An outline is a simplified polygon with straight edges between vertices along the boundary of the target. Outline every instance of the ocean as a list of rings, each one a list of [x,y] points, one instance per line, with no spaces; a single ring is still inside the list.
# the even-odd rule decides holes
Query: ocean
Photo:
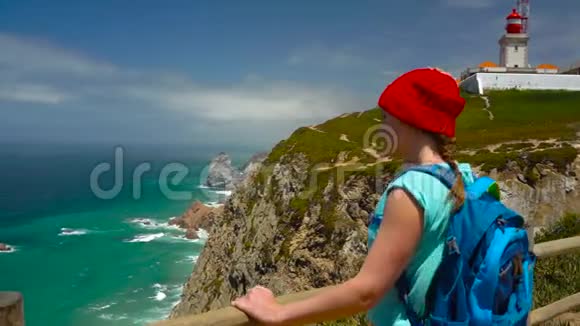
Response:
[[[20,291],[24,297],[25,317],[27,326],[76,325],[143,325],[148,322],[165,318],[179,299],[182,286],[186,281],[207,238],[207,232],[200,231],[198,240],[186,240],[182,231],[166,224],[171,217],[181,215],[194,200],[212,204],[223,202],[227,193],[199,187],[208,163],[217,152],[188,146],[135,146],[131,147],[64,145],[0,145],[0,242],[11,246],[16,250],[8,253],[0,253],[0,291]],[[101,163],[110,163],[111,170],[101,173],[96,184],[91,182],[91,173]],[[234,162],[238,165],[253,154],[240,152],[233,155]],[[146,170],[139,179],[133,176],[139,169]],[[118,192],[106,193],[118,183]],[[182,180],[171,179],[182,173]]]

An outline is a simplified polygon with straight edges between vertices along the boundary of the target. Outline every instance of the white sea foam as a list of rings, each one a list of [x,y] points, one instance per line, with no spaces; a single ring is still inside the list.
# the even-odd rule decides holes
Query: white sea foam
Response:
[[[171,286],[171,287],[168,292],[168,296],[173,302],[180,299],[182,292],[183,287],[182,284],[178,284]]]
[[[165,223],[160,223],[158,226],[158,228],[172,230],[181,231],[185,231],[185,230],[176,225],[169,225],[168,222],[163,222]]]
[[[232,191],[224,190],[217,190],[213,191],[214,193],[222,195],[229,196],[232,194]]]
[[[4,251],[0,251],[0,254],[5,254],[12,253],[17,251],[17,248],[13,247],[15,246],[6,245],[8,246],[8,250]]]
[[[230,190],[223,190],[223,188],[215,188],[204,186],[198,186],[198,188],[203,189],[205,189],[210,192],[220,195],[230,196],[232,193],[232,191]]]
[[[141,224],[144,223],[148,223],[152,222],[152,220],[148,218],[141,217],[137,217],[135,218],[129,219],[128,222],[133,223]]]
[[[198,243],[203,244],[207,240],[199,238],[197,239],[190,239],[188,238],[184,235],[178,235],[176,236],[172,236],[165,239],[170,242],[181,242]]]
[[[156,300],[156,301],[160,301],[164,300],[167,296],[168,295],[164,292],[167,292],[168,288],[168,286],[162,284],[156,283],[152,286],[156,291],[156,292],[155,296],[149,298]]]
[[[187,259],[193,263],[197,263],[198,258],[199,260],[199,255],[190,255],[192,256],[188,256]]]
[[[75,236],[84,235],[88,233],[90,231],[86,229],[77,229],[65,228],[61,228],[60,230],[61,232],[57,235],[60,236]]]
[[[136,224],[143,228],[148,229],[164,229],[171,230],[182,231],[184,230],[178,227],[180,226],[174,225],[170,225],[167,221],[163,221],[163,222],[149,218],[148,218],[138,217],[140,218],[135,218],[128,220],[129,223]],[[175,217],[170,217],[169,220],[170,220],[176,217],[174,216]]]
[[[205,243],[207,240],[209,236],[208,232],[205,230],[200,228],[196,231],[197,239],[189,239],[185,237],[185,235],[174,236],[170,237],[173,239],[190,242],[197,243]]]
[[[111,314],[100,314],[98,317],[102,319],[109,320],[113,320],[114,316]]]
[[[190,255],[185,258],[178,261],[176,262],[179,263],[185,263],[189,264],[193,263],[193,264],[197,263],[197,261],[199,257],[199,255]]]
[[[198,185],[198,188],[201,189],[211,189],[211,187],[204,185]]]
[[[161,301],[163,300],[168,296],[163,292],[160,291],[156,293],[155,297],[152,297],[157,301]]]
[[[214,201],[210,202],[204,203],[204,205],[210,207],[214,208],[218,208],[224,206],[224,204]]]
[[[126,314],[121,315],[105,314],[100,314],[98,317],[102,319],[112,321],[116,321],[128,319],[128,316],[124,315]]]
[[[107,309],[116,304],[116,302],[112,302],[112,303],[100,306],[98,305],[93,306],[89,307],[89,309],[95,311],[99,311]]]
[[[139,315],[132,316],[132,321],[134,325],[144,325],[149,324],[152,322],[164,319],[175,305],[179,302],[180,297],[182,293],[182,284],[177,284],[165,285],[156,283],[151,286],[155,290],[155,295],[148,298],[150,298],[157,302],[153,308],[140,312]],[[163,292],[165,296],[163,299],[159,300],[162,296],[159,292]]]
[[[209,235],[207,231],[201,228],[197,230],[197,234],[198,238],[204,241],[208,239]]]
[[[149,242],[162,237],[166,234],[164,233],[156,233],[154,234],[144,234],[136,235],[133,239],[129,240],[125,240],[125,242],[135,243],[136,242]]]

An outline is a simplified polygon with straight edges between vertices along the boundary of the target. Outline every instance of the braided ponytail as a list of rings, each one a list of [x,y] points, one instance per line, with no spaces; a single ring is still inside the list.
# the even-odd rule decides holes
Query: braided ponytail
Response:
[[[458,210],[463,204],[465,199],[465,195],[464,184],[462,176],[457,163],[453,158],[453,154],[455,150],[456,141],[455,138],[451,138],[441,134],[432,134],[436,144],[437,150],[441,156],[444,161],[449,164],[456,176],[456,180],[450,192],[450,196],[453,196],[454,204],[454,211]]]

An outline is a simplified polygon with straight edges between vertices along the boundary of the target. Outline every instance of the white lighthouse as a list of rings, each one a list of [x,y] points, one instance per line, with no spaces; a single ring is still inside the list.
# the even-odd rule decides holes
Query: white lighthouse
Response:
[[[465,70],[458,81],[460,88],[469,93],[482,94],[491,90],[509,90],[514,89],[537,90],[561,90],[580,91],[580,75],[570,74],[561,74],[559,67],[549,64],[540,64],[536,66],[531,66],[528,61],[528,53],[530,0],[517,0],[517,9],[513,9],[512,13],[506,17],[507,21],[504,35],[499,39],[500,51],[500,64],[490,61],[485,61],[476,67],[470,67]],[[575,69],[570,69],[570,73],[574,73]]]
[[[516,9],[513,9],[512,13],[506,17],[507,21],[506,32],[499,41],[500,49],[500,66],[510,68],[529,68],[528,57],[528,43],[529,37],[527,33],[524,29],[524,18],[518,13]]]

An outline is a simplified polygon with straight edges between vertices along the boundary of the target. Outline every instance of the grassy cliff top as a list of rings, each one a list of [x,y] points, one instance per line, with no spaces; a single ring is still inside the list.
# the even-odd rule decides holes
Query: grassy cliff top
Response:
[[[459,149],[465,152],[479,150],[491,145],[518,141],[535,140],[534,148],[539,149],[538,140],[555,140],[561,141],[576,139],[580,128],[580,92],[560,91],[494,91],[482,96],[462,94],[466,100],[466,106],[457,123],[457,137]],[[380,144],[376,144],[369,140],[369,131],[381,124],[382,114],[380,109],[376,108],[368,111],[345,114],[315,126],[299,128],[287,139],[279,143],[269,155],[268,161],[275,162],[285,153],[304,153],[309,159],[311,164],[324,163],[336,164],[340,153],[344,153],[340,160],[344,162],[355,162],[370,164],[377,161],[378,157],[373,153],[373,149],[380,149]],[[524,145],[516,145],[512,148],[505,144],[499,152],[504,153],[525,149]]]
[[[489,113],[482,109],[485,107],[484,99],[478,96],[464,95],[467,102],[466,109],[460,116],[457,123],[457,133],[458,145],[462,148],[478,148],[488,145],[509,141],[533,139],[540,140],[554,138],[562,140],[571,140],[576,138],[576,132],[580,131],[580,92],[560,91],[517,91],[493,91],[486,94],[490,104],[489,110],[493,116],[493,121],[489,117]]]

